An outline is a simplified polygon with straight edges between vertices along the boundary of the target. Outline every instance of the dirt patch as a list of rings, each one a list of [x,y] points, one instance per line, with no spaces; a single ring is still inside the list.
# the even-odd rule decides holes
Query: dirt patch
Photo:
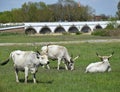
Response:
[[[28,43],[0,43],[0,46],[14,46],[12,45],[21,46],[25,45],[28,46],[34,46],[37,45],[35,46],[40,45],[55,44],[73,44],[86,43],[105,43],[116,42],[120,42],[120,39],[102,39],[104,40],[99,39],[97,40],[89,40],[75,41],[66,41],[52,42],[42,42]]]
[[[25,33],[24,27],[22,28],[18,28],[5,30],[1,30],[0,32],[2,33],[6,32],[15,33]]]

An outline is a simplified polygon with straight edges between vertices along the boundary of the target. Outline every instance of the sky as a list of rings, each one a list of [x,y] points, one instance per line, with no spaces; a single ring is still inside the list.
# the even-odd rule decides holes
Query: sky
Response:
[[[80,4],[86,6],[87,5],[91,7],[95,10],[95,14],[97,15],[104,14],[110,16],[115,16],[117,11],[117,5],[120,0],[75,0],[76,2],[80,2]],[[47,4],[53,4],[58,2],[58,0],[0,0],[0,12],[1,12],[14,9],[15,8],[21,8],[22,4],[26,3],[24,2],[30,2],[28,1],[35,2],[40,2],[41,1],[46,3]]]

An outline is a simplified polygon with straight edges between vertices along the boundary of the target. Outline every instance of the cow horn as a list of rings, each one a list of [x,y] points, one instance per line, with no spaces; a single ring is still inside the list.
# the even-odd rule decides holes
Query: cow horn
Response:
[[[52,44],[48,44],[46,45],[47,47],[46,53],[48,53],[48,46]]]
[[[36,52],[40,55],[40,52],[37,50]]]
[[[80,57],[80,55],[76,56],[73,60],[74,61]]]
[[[112,57],[113,53],[114,55],[114,50],[111,54],[111,55],[108,56],[108,58]]]
[[[102,58],[102,56],[100,56],[96,51],[96,55],[100,58]]]

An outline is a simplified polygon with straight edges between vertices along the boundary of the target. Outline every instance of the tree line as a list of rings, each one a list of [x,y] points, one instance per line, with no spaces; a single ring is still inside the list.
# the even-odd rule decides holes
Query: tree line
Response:
[[[94,16],[94,11],[95,13],[94,9],[93,9],[89,6],[85,6],[81,5],[73,0],[57,0],[59,1],[55,4],[48,5],[43,2],[31,2],[25,3],[20,7],[22,8],[14,9],[10,10],[12,11],[8,11],[0,12],[0,21],[1,23],[14,22],[46,22],[63,21],[87,21],[92,20]],[[117,13],[120,19],[120,11],[117,12]],[[118,6],[119,8],[120,6],[120,5]]]

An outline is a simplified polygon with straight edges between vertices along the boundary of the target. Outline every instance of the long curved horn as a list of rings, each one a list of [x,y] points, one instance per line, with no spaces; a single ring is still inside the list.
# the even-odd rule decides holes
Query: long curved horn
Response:
[[[112,57],[113,53],[114,55],[114,50],[111,54],[111,55],[108,56],[108,58]]]
[[[80,57],[80,55],[76,56],[73,60],[74,61]]]
[[[96,55],[100,58],[102,58],[102,56],[100,56],[96,51]]]
[[[47,52],[48,54],[48,46],[51,44],[49,44],[45,46],[47,46],[46,54]]]

